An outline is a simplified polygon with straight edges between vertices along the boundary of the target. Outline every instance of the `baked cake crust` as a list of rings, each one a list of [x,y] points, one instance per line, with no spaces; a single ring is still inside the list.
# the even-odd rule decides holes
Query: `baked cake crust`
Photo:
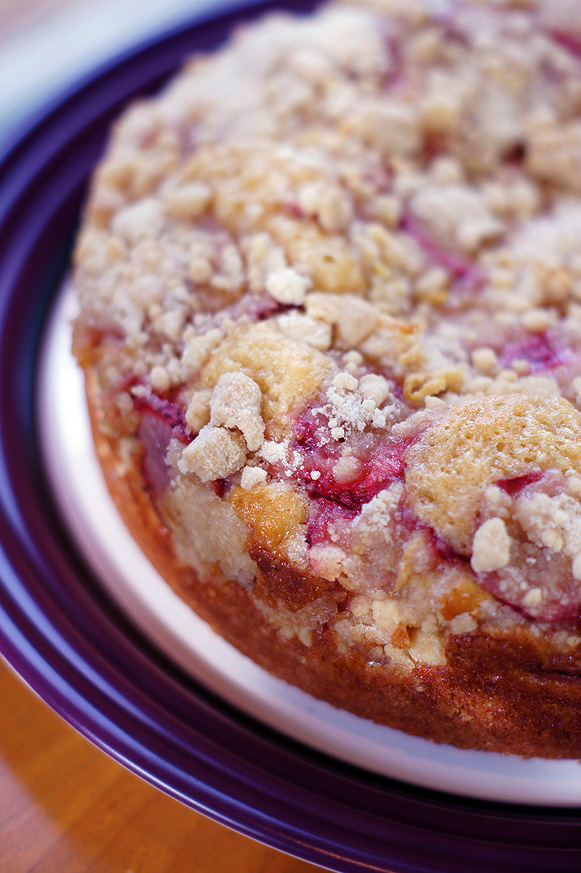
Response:
[[[169,531],[148,496],[139,465],[127,468],[117,440],[105,437],[99,424],[102,414],[93,370],[87,371],[88,394],[97,453],[111,493],[128,528],[154,566],[178,594],[225,639],[269,672],[336,706],[406,732],[460,747],[543,757],[576,757],[579,749],[579,713],[581,705],[580,658],[555,655],[541,638],[531,637],[526,628],[513,629],[499,637],[484,633],[451,636],[446,649],[446,667],[415,666],[410,675],[385,664],[371,662],[356,650],[339,652],[332,631],[320,627],[308,651],[296,636],[282,642],[277,627],[268,621],[249,590],[217,573],[203,583],[193,569],[176,561]],[[263,587],[279,587],[281,567],[264,559],[259,563]],[[303,587],[303,577],[286,568],[288,586]]]
[[[538,2],[453,5],[386,0],[354,6],[334,3],[305,18],[276,15],[239,33],[231,44],[212,56],[195,60],[159,98],[132,107],[119,123],[94,182],[76,252],[75,282],[82,300],[73,346],[84,372],[96,448],[109,488],[129,529],[166,581],[219,633],[268,671],[337,706],[419,736],[456,746],[547,757],[581,757],[581,669],[581,353],[581,207],[573,178],[581,103],[581,42],[563,29],[579,16],[575,5]]]

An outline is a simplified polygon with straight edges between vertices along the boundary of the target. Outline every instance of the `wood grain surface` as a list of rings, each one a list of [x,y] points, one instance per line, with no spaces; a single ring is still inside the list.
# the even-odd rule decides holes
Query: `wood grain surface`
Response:
[[[91,744],[38,699],[0,659],[0,872],[5,873],[223,873],[315,873],[321,869],[272,849],[232,831],[190,809],[135,776]]]
[[[230,830],[189,809],[127,771],[78,734],[38,699],[0,659],[0,873],[223,873],[313,873],[320,868],[285,855]],[[92,2],[96,0],[0,0],[0,50],[14,34],[20,34],[69,5]]]

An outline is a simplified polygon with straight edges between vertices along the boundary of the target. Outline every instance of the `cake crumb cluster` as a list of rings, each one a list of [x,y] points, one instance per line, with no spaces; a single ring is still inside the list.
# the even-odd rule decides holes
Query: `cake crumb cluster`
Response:
[[[417,667],[444,668],[458,639],[524,634],[559,660],[581,654],[581,248],[581,19],[575,0],[424,1],[363,0],[329,3],[310,16],[271,14],[210,55],[194,59],[158,97],[138,102],[123,115],[96,175],[76,252],[75,282],[82,300],[74,344],[80,361],[96,366],[109,432],[131,443],[178,555],[205,581],[216,571],[253,593],[260,612],[282,637],[312,650],[320,634],[330,634],[338,650],[409,677]]]

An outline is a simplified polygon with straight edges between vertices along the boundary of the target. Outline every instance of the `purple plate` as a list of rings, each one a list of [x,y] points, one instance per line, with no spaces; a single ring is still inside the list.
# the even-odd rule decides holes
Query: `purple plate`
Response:
[[[192,23],[142,46],[81,82],[34,120],[0,155],[0,504],[0,649],[13,666],[47,703],[89,739],[127,767],[176,798],[223,823],[276,848],[337,871],[402,871],[422,873],[532,873],[581,870],[581,811],[519,807],[471,801],[415,788],[361,771],[293,742],[229,706],[167,661],[121,614],[81,559],[55,507],[41,462],[34,416],[37,354],[50,302],[64,274],[88,177],[102,150],[108,126],[130,97],[157,89],[191,51],[208,49],[222,41],[234,25],[274,7],[255,3],[216,18]],[[303,12],[311,7],[309,0],[277,4]]]

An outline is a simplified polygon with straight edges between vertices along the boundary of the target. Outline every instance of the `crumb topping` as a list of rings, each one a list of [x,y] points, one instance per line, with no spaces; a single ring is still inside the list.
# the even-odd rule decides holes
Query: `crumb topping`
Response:
[[[254,452],[260,448],[263,442],[265,426],[261,415],[262,403],[262,393],[258,384],[241,372],[225,373],[218,381],[211,396],[210,409],[211,409],[210,424],[216,426],[223,426],[229,429],[240,431],[244,437],[248,450]]]
[[[501,569],[509,563],[510,555],[510,538],[507,532],[506,527],[502,518],[495,517],[487,520],[477,529],[473,537],[471,565],[475,572],[489,572]]]
[[[120,120],[95,178],[75,254],[75,280],[83,307],[75,329],[75,349],[81,362],[94,361],[111,420],[103,425],[136,442],[151,489],[161,494],[181,555],[209,567],[210,555],[198,532],[236,519],[236,550],[226,538],[212,533],[213,560],[242,585],[258,584],[259,571],[247,548],[268,549],[311,580],[312,605],[300,604],[289,618],[283,601],[261,596],[262,609],[286,636],[295,634],[308,646],[315,628],[330,621],[341,644],[401,666],[445,664],[445,636],[536,620],[580,644],[575,622],[581,605],[581,163],[581,19],[574,0],[488,3],[363,0],[358,5],[333,1],[308,17],[277,13],[237,33],[225,48],[191,61],[162,95],[136,103]],[[205,518],[199,522],[188,501],[202,493]],[[335,586],[335,600],[310,578]]]
[[[243,466],[246,459],[246,447],[242,436],[220,427],[206,425],[200,432],[197,439],[184,448],[181,459],[178,465],[181,473],[194,473],[204,482],[222,479],[237,471]]]

